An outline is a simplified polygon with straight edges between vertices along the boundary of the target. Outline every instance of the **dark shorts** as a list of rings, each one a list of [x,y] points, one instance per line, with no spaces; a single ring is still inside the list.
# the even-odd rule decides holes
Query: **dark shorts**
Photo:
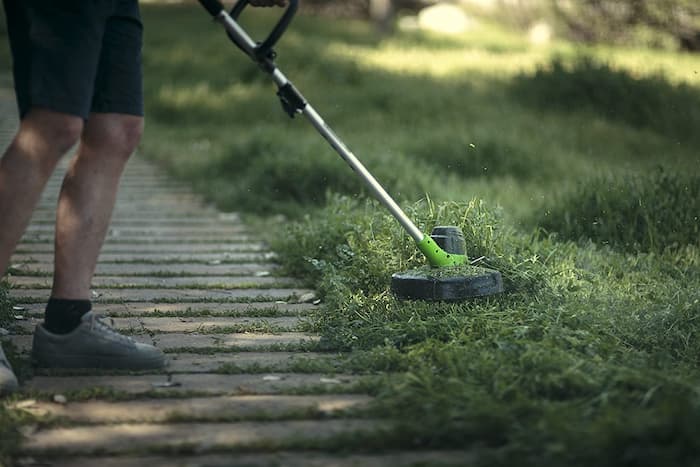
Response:
[[[13,72],[17,101],[21,119],[35,106],[87,118],[90,112],[143,115],[142,58],[142,26],[137,0],[3,0],[13,60]]]

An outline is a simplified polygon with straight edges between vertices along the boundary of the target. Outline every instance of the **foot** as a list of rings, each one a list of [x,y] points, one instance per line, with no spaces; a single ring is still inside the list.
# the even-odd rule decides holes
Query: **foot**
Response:
[[[54,334],[46,330],[42,323],[35,328],[32,356],[38,366],[48,368],[97,368],[139,370],[158,369],[165,367],[166,362],[164,355],[161,350],[151,345],[136,342],[131,338],[115,331],[104,317],[100,317],[91,311],[82,316],[81,324],[74,330],[67,334]]]
[[[9,394],[17,390],[18,386],[18,383],[10,364],[5,355],[0,344],[0,396]]]

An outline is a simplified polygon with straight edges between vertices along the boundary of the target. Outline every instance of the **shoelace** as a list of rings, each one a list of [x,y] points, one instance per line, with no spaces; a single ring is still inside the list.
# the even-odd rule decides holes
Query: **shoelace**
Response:
[[[104,316],[100,316],[93,313],[90,317],[90,330],[99,332],[114,336],[116,339],[125,343],[130,343],[134,342],[132,338],[124,335],[120,333],[113,329],[114,321],[110,318]]]

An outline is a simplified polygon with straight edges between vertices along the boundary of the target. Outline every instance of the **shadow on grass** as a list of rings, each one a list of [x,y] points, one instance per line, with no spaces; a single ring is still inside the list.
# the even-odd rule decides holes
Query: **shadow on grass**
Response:
[[[672,140],[700,143],[700,90],[686,84],[672,84],[661,74],[648,77],[636,77],[628,71],[616,69],[591,57],[581,56],[570,62],[560,57],[555,57],[545,66],[540,66],[534,74],[521,74],[514,80],[510,90],[515,99],[537,109],[555,111],[567,114],[574,112],[589,112],[615,122],[620,122],[632,127],[650,129]]]

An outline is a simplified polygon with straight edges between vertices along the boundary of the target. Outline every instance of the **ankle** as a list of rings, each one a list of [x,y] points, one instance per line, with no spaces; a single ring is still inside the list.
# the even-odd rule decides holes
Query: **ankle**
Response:
[[[77,300],[50,298],[46,307],[44,321],[44,327],[50,332],[56,334],[66,334],[71,332],[77,328],[80,324],[83,316],[91,310],[91,304],[90,300]]]

